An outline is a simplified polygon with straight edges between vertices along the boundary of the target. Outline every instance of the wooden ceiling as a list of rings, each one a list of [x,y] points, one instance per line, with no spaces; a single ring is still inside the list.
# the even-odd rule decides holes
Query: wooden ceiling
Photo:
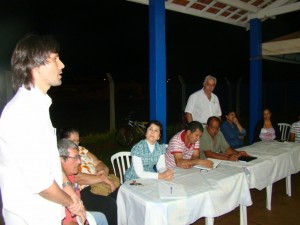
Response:
[[[300,2],[296,0],[165,0],[165,7],[166,9],[204,18],[242,27],[249,28],[249,20],[255,18],[265,20],[271,17],[282,14],[294,11],[300,10]],[[149,4],[149,0],[127,0],[134,2],[142,4]]]

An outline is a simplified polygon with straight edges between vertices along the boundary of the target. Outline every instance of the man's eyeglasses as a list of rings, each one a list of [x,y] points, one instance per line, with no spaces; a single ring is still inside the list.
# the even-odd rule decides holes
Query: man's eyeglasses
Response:
[[[70,140],[72,141],[77,145],[79,145],[80,141],[81,140]]]
[[[69,158],[73,159],[74,161],[79,160],[81,160],[81,156],[79,155],[77,155],[73,157],[69,156],[60,156],[66,159]]]

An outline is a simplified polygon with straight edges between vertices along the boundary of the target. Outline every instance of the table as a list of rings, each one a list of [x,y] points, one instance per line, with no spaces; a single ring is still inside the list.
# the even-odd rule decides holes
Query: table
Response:
[[[171,182],[178,184],[182,184],[188,196],[182,199],[160,199],[158,191],[158,184],[165,181],[150,179],[137,179],[138,182],[144,185],[132,186],[128,180],[121,186],[118,192],[117,202],[118,208],[118,225],[168,225],[179,225],[190,224],[202,217],[206,217],[206,224],[213,224],[213,218],[228,213],[240,205],[240,224],[247,225],[247,214],[246,207],[252,205],[252,201],[246,176],[242,168],[230,167],[221,164],[216,169],[206,172],[195,168],[187,169],[174,168],[174,178]]]
[[[259,190],[266,188],[267,194],[267,198],[266,205],[269,210],[271,210],[271,206],[272,186],[273,183],[284,178],[287,178],[287,194],[291,197],[291,175],[300,171],[300,143],[290,142],[266,141],[260,141],[248,146],[237,149],[239,151],[246,151],[249,155],[258,157],[254,160],[249,162],[235,162],[223,161],[222,163],[226,165],[243,168],[248,175],[249,188],[255,188]]]

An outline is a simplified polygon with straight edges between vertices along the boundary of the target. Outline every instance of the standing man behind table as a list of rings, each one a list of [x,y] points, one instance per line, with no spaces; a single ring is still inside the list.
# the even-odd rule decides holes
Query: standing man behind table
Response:
[[[205,125],[209,117],[214,116],[216,116],[220,118],[222,114],[218,98],[213,92],[215,88],[217,81],[216,77],[209,75],[205,77],[203,84],[203,88],[200,90],[190,95],[185,109],[186,117],[188,123],[192,121],[198,121],[204,125]]]
[[[85,221],[85,212],[82,203],[74,191],[71,187],[66,187],[62,190],[63,183],[68,181],[66,175],[62,173],[55,132],[50,119],[49,112],[49,108],[51,104],[51,100],[47,93],[51,86],[57,86],[61,85],[61,76],[64,65],[60,59],[58,54],[59,46],[57,42],[49,36],[28,35],[19,41],[13,53],[11,61],[11,67],[13,87],[17,92],[11,101],[7,104],[2,113],[0,120],[0,182],[3,204],[3,215],[6,225],[60,225],[64,216],[64,207],[67,207],[71,213],[78,215]]]

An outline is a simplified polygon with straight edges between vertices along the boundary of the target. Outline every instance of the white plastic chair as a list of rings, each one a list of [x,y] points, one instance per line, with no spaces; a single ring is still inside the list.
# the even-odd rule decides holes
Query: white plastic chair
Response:
[[[287,141],[289,140],[289,136],[291,127],[291,125],[287,123],[278,123],[279,129],[281,133],[281,140]],[[286,194],[289,196],[291,196],[291,175],[290,175],[286,177]]]
[[[97,225],[97,224],[94,218],[90,212],[86,211],[86,214],[87,220],[89,224],[90,225]],[[78,216],[76,216],[76,218],[78,225],[83,225],[83,224],[80,217]]]
[[[111,162],[113,167],[114,173],[117,177],[119,174],[120,179],[120,183],[122,184],[124,180],[124,175],[127,169],[131,167],[130,166],[131,152],[127,151],[123,151],[121,152],[115,153],[115,154],[111,156]],[[118,171],[118,175],[116,172],[115,163],[116,161]]]
[[[278,123],[279,129],[281,133],[281,140],[286,141],[288,141],[291,127],[291,125],[287,123]]]

